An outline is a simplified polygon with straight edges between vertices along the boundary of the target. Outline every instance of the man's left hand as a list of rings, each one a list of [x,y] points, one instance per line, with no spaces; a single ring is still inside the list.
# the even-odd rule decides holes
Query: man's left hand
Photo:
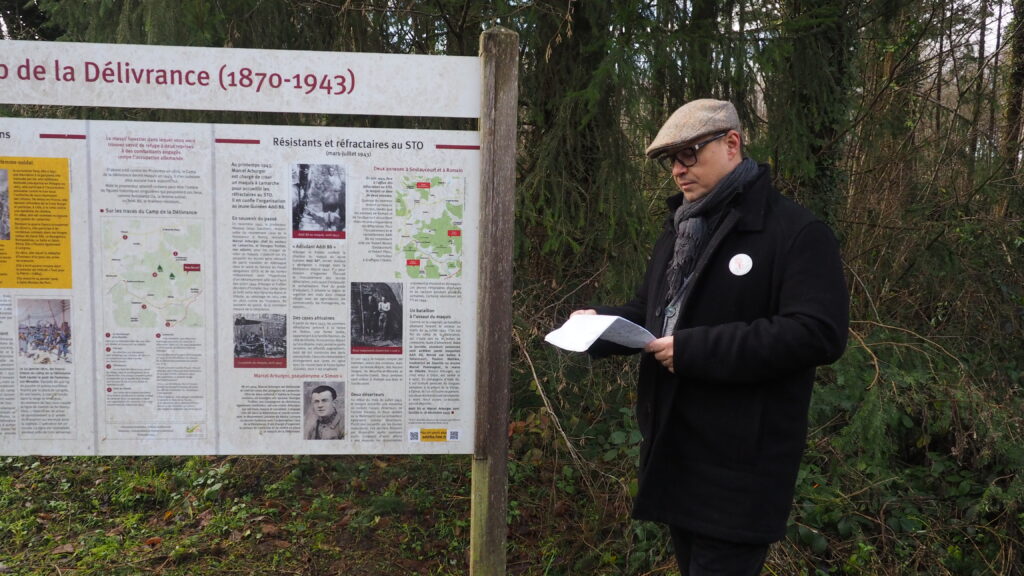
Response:
[[[672,373],[674,373],[674,336],[669,336],[659,338],[648,343],[644,350],[654,355],[655,359],[665,367]]]

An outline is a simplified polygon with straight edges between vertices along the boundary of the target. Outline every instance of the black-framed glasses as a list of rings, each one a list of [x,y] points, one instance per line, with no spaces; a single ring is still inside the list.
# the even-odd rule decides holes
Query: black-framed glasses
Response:
[[[688,168],[694,166],[697,162],[697,156],[699,151],[708,144],[723,137],[729,133],[726,131],[715,135],[708,139],[675,151],[674,153],[660,156],[655,160],[665,169],[669,171],[673,169],[675,161]]]

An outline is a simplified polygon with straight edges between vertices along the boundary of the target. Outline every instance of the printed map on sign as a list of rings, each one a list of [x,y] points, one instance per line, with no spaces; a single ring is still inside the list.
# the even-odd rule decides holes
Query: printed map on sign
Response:
[[[104,287],[108,311],[107,317],[116,327],[168,327],[179,326],[198,327],[204,324],[202,306],[203,274],[206,270],[200,261],[202,252],[202,225],[200,221],[157,219],[133,220],[109,219],[104,222],[102,239]]]
[[[396,194],[397,250],[405,261],[405,273],[408,277],[436,279],[461,277],[463,252],[462,227],[466,180],[462,177],[450,177],[405,175],[402,179]]]

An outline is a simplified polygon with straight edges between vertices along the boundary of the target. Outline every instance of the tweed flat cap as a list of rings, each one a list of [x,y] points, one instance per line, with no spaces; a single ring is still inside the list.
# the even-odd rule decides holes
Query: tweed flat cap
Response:
[[[681,145],[689,143],[703,136],[730,130],[741,131],[738,115],[732,102],[710,99],[698,99],[687,103],[676,110],[664,124],[646,150],[647,156],[653,158]]]

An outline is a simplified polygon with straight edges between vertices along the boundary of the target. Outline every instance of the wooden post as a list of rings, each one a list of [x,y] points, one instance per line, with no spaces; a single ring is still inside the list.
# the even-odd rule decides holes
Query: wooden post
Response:
[[[472,474],[470,564],[470,576],[502,576],[506,573],[507,505],[507,463],[510,373],[512,266],[516,148],[518,35],[510,30],[496,26],[481,35],[480,47],[483,81],[479,124],[481,147],[480,231],[481,235],[479,261],[476,392],[476,431]]]

